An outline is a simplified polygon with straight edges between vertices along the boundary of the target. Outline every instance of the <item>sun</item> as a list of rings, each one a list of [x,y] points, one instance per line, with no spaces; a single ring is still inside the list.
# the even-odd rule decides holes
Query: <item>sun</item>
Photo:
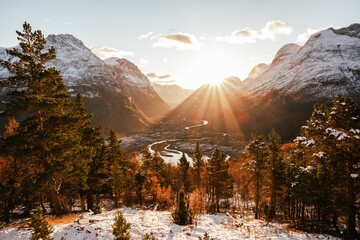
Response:
[[[237,74],[233,72],[235,72],[238,67],[234,65],[234,61],[228,59],[226,55],[219,51],[211,51],[199,53],[192,58],[190,65],[190,71],[191,77],[193,84],[199,85],[208,84],[215,85],[219,85],[223,82],[226,77]]]

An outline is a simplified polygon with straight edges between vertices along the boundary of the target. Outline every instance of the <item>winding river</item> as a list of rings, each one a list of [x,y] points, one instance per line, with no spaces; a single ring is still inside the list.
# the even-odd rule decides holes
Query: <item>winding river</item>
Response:
[[[169,148],[171,144],[169,144],[161,151],[159,151],[159,155],[164,159],[166,163],[171,163],[176,165],[181,157],[183,153],[183,152],[180,151],[175,149],[171,149]],[[156,153],[155,152],[154,147],[159,144],[177,141],[178,139],[173,139],[169,140],[164,140],[155,142],[149,145],[148,146],[149,152],[152,154]],[[204,120],[203,119],[202,123],[195,125],[189,126],[184,128],[185,130],[189,130],[192,128],[200,127],[203,126],[208,125],[208,121]],[[191,166],[193,164],[193,160],[192,159],[189,155],[185,153],[186,159],[190,162]]]

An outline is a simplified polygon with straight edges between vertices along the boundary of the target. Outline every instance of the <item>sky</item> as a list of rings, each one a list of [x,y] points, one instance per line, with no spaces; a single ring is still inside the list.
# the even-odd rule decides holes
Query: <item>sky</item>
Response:
[[[78,38],[97,55],[103,59],[110,57],[124,57],[136,64],[143,73],[148,75],[150,81],[165,84],[177,84],[185,88],[195,89],[206,83],[217,83],[230,76],[238,77],[242,80],[246,78],[253,67],[260,63],[270,63],[280,47],[288,43],[295,43],[303,45],[311,34],[330,27],[337,28],[360,22],[360,0],[304,0],[300,1],[290,0],[217,0],[116,0],[104,0],[100,1],[86,0],[15,0],[0,0],[0,47],[9,47],[17,45],[15,30],[21,30],[24,21],[29,22],[34,30],[39,28],[45,36],[52,34],[71,34]]]

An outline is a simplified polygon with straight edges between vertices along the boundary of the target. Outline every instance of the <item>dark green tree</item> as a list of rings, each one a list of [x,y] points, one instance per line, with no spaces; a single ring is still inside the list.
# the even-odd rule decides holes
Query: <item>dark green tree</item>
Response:
[[[17,31],[20,48],[7,50],[7,54],[13,57],[16,61],[1,61],[1,65],[5,67],[11,74],[9,78],[1,83],[7,90],[10,100],[5,105],[3,116],[18,116],[22,115],[25,120],[21,121],[16,133],[11,138],[6,140],[3,148],[5,152],[33,167],[28,177],[36,180],[31,182],[36,185],[31,195],[39,195],[39,192],[48,192],[56,214],[61,214],[70,210],[63,187],[67,183],[72,186],[79,180],[83,182],[86,171],[78,177],[79,170],[86,160],[77,161],[82,147],[80,128],[88,123],[91,116],[81,113],[78,107],[78,103],[71,102],[70,97],[58,71],[53,68],[48,68],[44,65],[56,57],[54,48],[45,49],[45,39],[40,30],[32,32],[30,25],[25,22],[23,26],[23,32]],[[34,201],[28,199],[30,203]]]
[[[201,175],[202,169],[204,165],[204,163],[202,159],[203,154],[201,153],[200,146],[199,142],[197,140],[196,145],[195,152],[193,156],[196,179],[197,188],[200,189],[201,183]]]
[[[322,227],[330,225],[329,216],[333,216],[337,218],[339,211],[343,212],[347,219],[347,239],[354,239],[357,237],[355,227],[357,210],[356,197],[360,192],[360,185],[358,180],[359,172],[357,166],[359,165],[360,140],[359,136],[360,132],[360,111],[355,101],[351,100],[348,96],[336,96],[332,102],[333,106],[330,109],[323,105],[316,105],[311,118],[308,122],[303,131],[303,136],[297,139],[300,143],[304,145],[306,152],[314,157],[314,162],[313,167],[316,167],[317,174],[318,188],[316,196],[322,202],[318,206]]]
[[[189,193],[190,191],[190,186],[191,184],[189,175],[190,165],[190,164],[186,157],[184,153],[183,152],[182,156],[179,161],[178,166],[180,170],[181,180],[181,184],[184,189],[185,193]]]
[[[121,148],[120,143],[121,145],[121,139],[119,141],[113,128],[111,128],[108,135],[107,142],[108,142],[107,147],[106,158],[107,162],[108,170],[110,174],[110,180],[111,180],[110,184],[113,190],[111,195],[114,196],[114,202],[116,207],[123,191],[126,182],[127,164],[124,152]]]
[[[275,218],[276,214],[277,200],[279,197],[282,182],[282,178],[284,174],[284,168],[282,160],[281,143],[281,138],[276,132],[274,128],[269,135],[267,143],[268,153],[267,164],[266,169],[268,173],[270,185],[270,207],[268,215],[269,219]]]
[[[223,198],[227,198],[232,196],[233,190],[233,180],[231,175],[229,172],[229,162],[226,158],[226,155],[220,149],[215,149],[211,157],[208,162],[207,167],[208,176],[209,180],[209,191],[211,202],[210,211],[216,210],[218,213],[220,210],[220,200]]]
[[[246,171],[248,171],[251,176],[250,180],[254,183],[255,195],[255,218],[258,219],[260,215],[260,211],[259,207],[262,189],[263,187],[263,177],[267,154],[266,143],[265,137],[256,133],[252,133],[249,143],[245,150],[247,155],[250,161],[245,165]]]
[[[184,191],[180,190],[178,194],[178,197],[175,211],[173,214],[173,218],[175,223],[179,225],[187,225],[192,223],[192,217],[191,212],[189,209],[189,205],[186,200]]]
[[[113,234],[116,238],[114,239],[119,240],[129,240],[130,238],[130,234],[131,224],[127,222],[121,211],[118,211],[115,216],[114,221],[113,230]]]
[[[52,226],[48,224],[48,223],[43,215],[43,211],[39,209],[33,210],[35,211],[30,212],[31,220],[29,226],[32,232],[31,235],[31,240],[52,240],[55,238],[50,237],[53,232],[54,231]]]

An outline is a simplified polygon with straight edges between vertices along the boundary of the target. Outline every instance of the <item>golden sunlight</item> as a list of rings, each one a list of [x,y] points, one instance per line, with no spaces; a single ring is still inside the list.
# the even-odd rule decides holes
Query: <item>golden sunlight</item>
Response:
[[[192,79],[192,83],[196,85],[209,84],[215,85],[219,85],[226,77],[233,75],[238,75],[234,71],[234,69],[240,69],[240,66],[234,66],[234,61],[231,61],[223,52],[219,51],[211,51],[204,53],[199,53],[192,58],[189,68],[191,70],[189,78]]]

